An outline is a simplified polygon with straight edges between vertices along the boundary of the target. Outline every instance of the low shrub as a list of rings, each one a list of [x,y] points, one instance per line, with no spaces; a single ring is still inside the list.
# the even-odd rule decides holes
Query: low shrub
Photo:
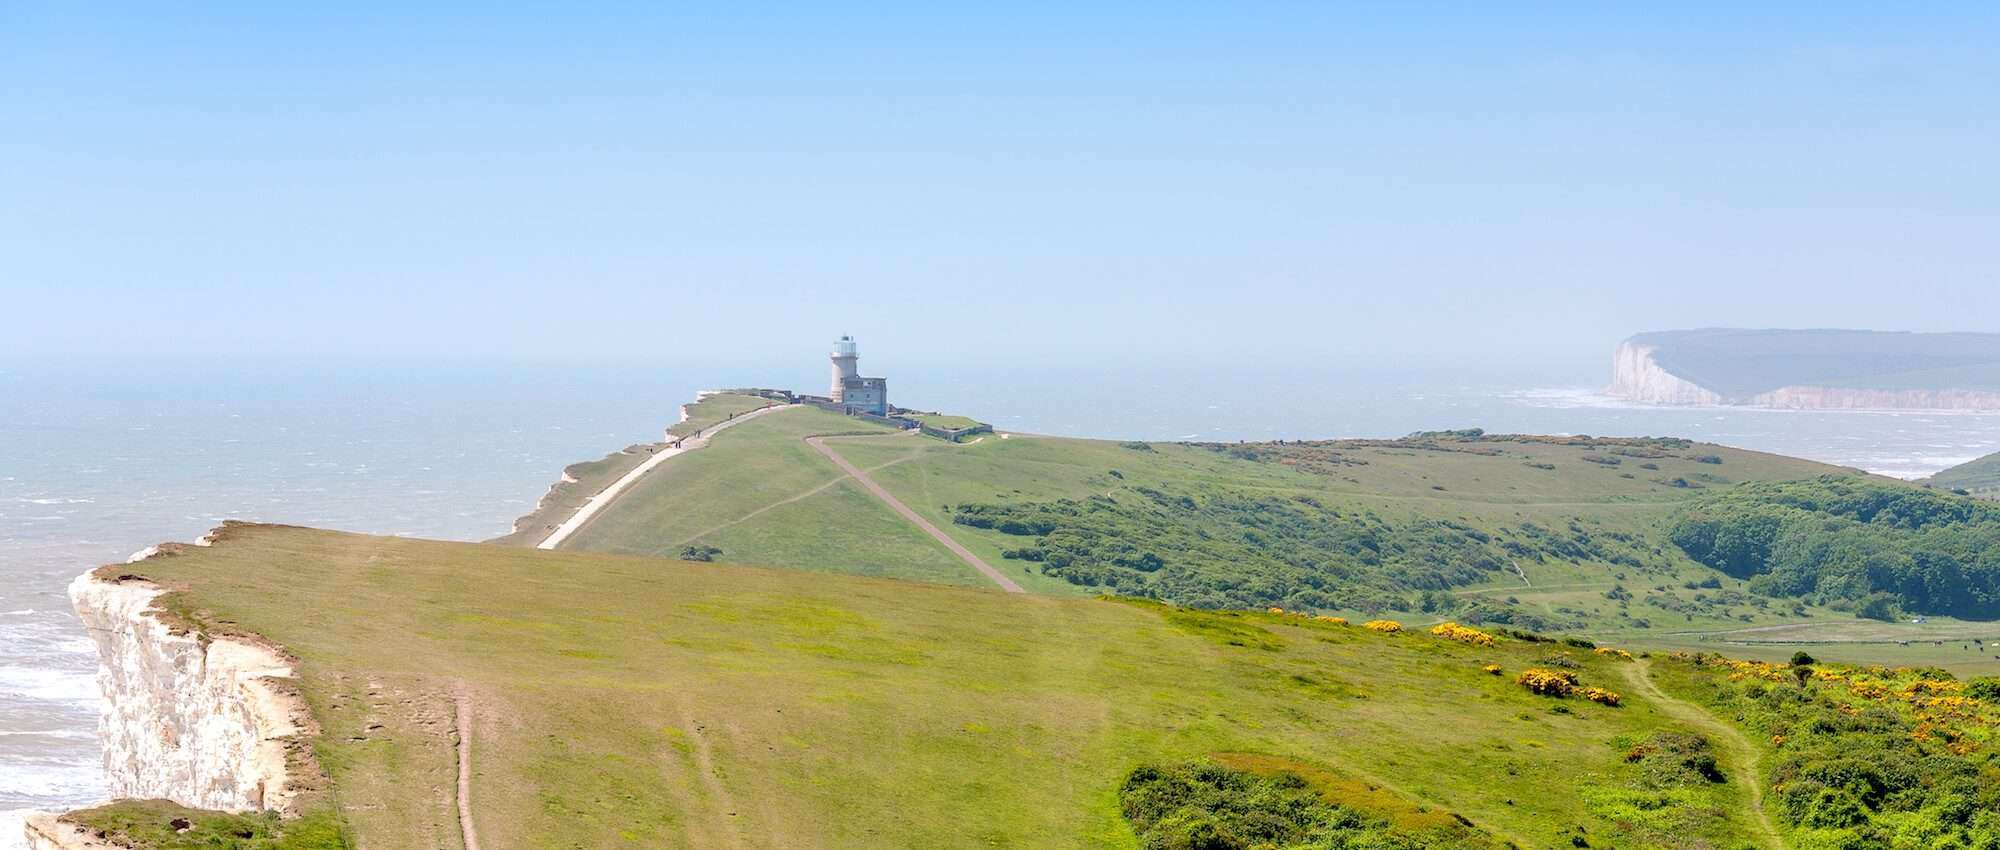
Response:
[[[1446,622],[1433,627],[1429,632],[1433,635],[1448,640],[1482,646],[1493,646],[1495,642],[1494,636],[1478,630],[1461,626],[1454,622]]]
[[[1390,620],[1373,620],[1363,624],[1363,628],[1373,631],[1391,634],[1403,631],[1403,626],[1398,622]]]
[[[1545,668],[1529,668],[1521,673],[1516,679],[1517,683],[1538,695],[1565,697],[1575,690],[1579,677],[1574,671]]]

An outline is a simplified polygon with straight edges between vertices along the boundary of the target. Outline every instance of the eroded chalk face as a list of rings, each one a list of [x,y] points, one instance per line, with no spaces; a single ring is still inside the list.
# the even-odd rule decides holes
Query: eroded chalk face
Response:
[[[85,574],[70,585],[71,600],[99,651],[98,679],[103,698],[100,722],[109,790],[113,798],[164,799],[195,808],[228,811],[290,808],[292,784],[287,775],[287,750],[307,716],[289,684],[294,672],[286,659],[269,648],[248,641],[226,638],[205,641],[192,634],[177,634],[151,612],[162,587],[142,580],[112,581]]]

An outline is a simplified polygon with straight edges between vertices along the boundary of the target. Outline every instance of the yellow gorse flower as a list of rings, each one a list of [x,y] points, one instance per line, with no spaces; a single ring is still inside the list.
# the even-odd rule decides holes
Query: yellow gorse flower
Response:
[[[1580,692],[1585,698],[1591,701],[1610,706],[1619,706],[1621,698],[1619,694],[1600,687],[1585,687]]]
[[[1578,680],[1577,673],[1565,670],[1544,668],[1530,668],[1520,673],[1516,682],[1536,694],[1561,697],[1569,695],[1575,688]]]
[[[1493,646],[1495,642],[1494,636],[1475,629],[1461,626],[1454,622],[1446,622],[1433,627],[1429,632],[1433,635],[1449,640],[1483,646]]]

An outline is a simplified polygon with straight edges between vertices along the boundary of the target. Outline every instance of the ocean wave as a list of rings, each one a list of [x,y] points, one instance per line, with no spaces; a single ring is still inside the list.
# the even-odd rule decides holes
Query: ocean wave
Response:
[[[24,831],[24,822],[27,817],[39,812],[33,809],[17,809],[15,810],[0,810],[0,850],[26,850],[27,846]]]
[[[15,696],[31,699],[66,702],[94,703],[101,697],[94,673],[13,666],[0,666],[0,696]]]
[[[99,763],[79,763],[55,765],[0,765],[0,797],[8,797],[23,801],[45,802],[52,808],[64,808],[88,803],[104,796],[103,768]]]
[[[30,497],[17,497],[10,500],[16,503],[23,504],[44,505],[94,504],[96,499],[88,498],[31,497]]]
[[[96,732],[90,729],[71,729],[0,730],[0,738],[7,737],[31,737],[61,740],[95,740],[97,736]]]

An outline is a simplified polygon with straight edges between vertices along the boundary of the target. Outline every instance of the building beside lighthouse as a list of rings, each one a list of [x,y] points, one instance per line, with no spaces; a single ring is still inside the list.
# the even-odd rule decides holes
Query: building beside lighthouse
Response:
[[[844,335],[837,341],[831,354],[832,378],[829,396],[832,402],[850,413],[858,412],[887,417],[890,409],[887,400],[886,379],[878,377],[863,377],[858,374],[858,353],[856,344],[852,337]]]

